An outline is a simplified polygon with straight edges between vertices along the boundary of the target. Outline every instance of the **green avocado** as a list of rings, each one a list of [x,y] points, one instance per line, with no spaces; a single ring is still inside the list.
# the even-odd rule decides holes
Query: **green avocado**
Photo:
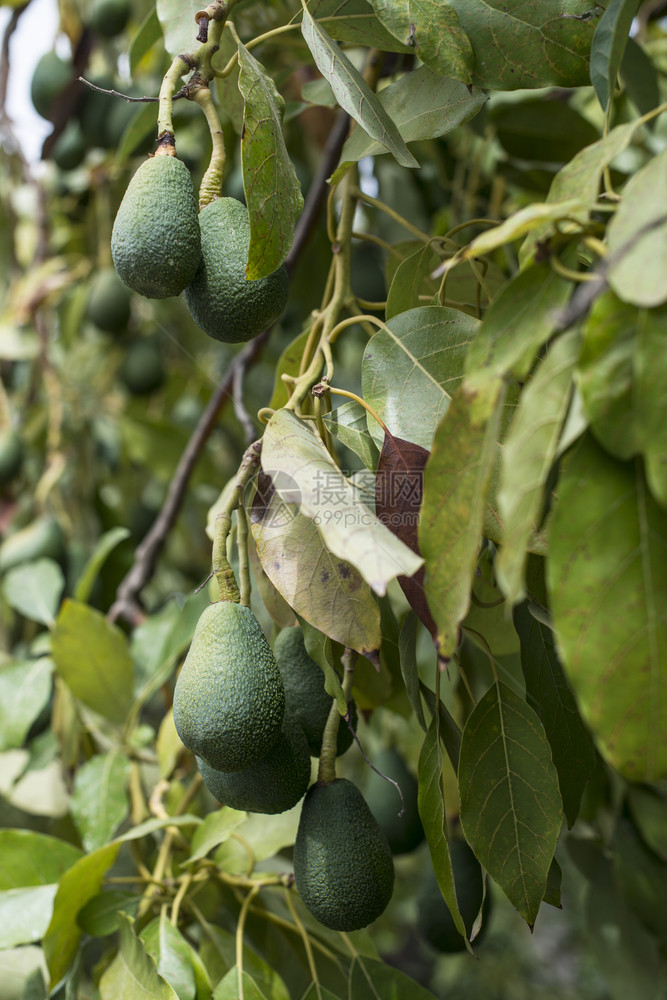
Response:
[[[129,321],[131,312],[130,301],[130,292],[112,267],[100,269],[94,276],[91,281],[87,305],[87,316],[99,329],[105,332],[117,334],[126,329]]]
[[[304,795],[309,785],[311,769],[307,742],[299,723],[286,713],[279,738],[265,757],[249,768],[231,773],[222,772],[211,767],[202,759],[198,757],[197,762],[202,777],[209,790],[218,801],[234,809],[265,814],[278,814],[295,806]]]
[[[128,23],[131,13],[131,5],[130,0],[93,0],[90,10],[90,26],[97,35],[104,38],[113,38],[122,32]]]
[[[164,383],[165,373],[163,358],[158,342],[152,339],[147,338],[134,341],[129,345],[119,371],[120,379],[131,394],[140,396],[152,393]]]
[[[190,174],[183,162],[170,155],[156,155],[142,163],[130,181],[116,216],[112,232],[111,247],[114,266],[126,285],[140,294],[150,298],[162,298],[179,294],[194,278],[200,259],[200,237],[197,206]]]
[[[373,770],[369,770],[364,789],[365,798],[372,812],[386,836],[393,853],[397,855],[408,853],[413,850],[423,841],[425,836],[418,809],[418,784],[413,774],[409,771],[401,754],[394,748],[387,748],[374,755],[371,763],[382,773],[397,782],[403,795],[404,807],[403,815],[399,816],[401,809],[401,799],[396,788]]]
[[[72,119],[67,124],[52,148],[51,157],[58,167],[63,171],[74,170],[83,162],[86,151],[86,143],[80,124],[76,119]]]
[[[201,234],[201,261],[192,281],[185,290],[185,299],[193,319],[202,330],[214,339],[228,343],[235,343],[250,340],[272,324],[284,310],[288,296],[288,282],[286,268],[282,266],[270,275],[254,281],[247,281],[245,275],[250,239],[250,229],[247,208],[234,198],[219,198],[204,208],[199,215]]]
[[[304,801],[294,848],[294,871],[297,888],[306,907],[319,922],[332,930],[351,931],[365,927],[382,914],[391,899],[394,881],[394,871],[392,854],[386,839],[357,787],[347,779],[336,779],[328,784],[315,783],[309,790]]]
[[[311,755],[319,758],[321,751],[323,734],[332,704],[332,698],[325,690],[323,672],[306,651],[303,632],[300,627],[291,627],[281,630],[274,644],[274,652],[282,677],[285,690],[286,708],[298,719],[305,733]],[[343,754],[350,746],[353,740],[352,734],[345,720],[341,718],[337,741],[337,756]],[[348,704],[351,726],[356,729],[357,713],[355,702],[351,700]]]
[[[53,114],[57,100],[68,86],[73,78],[73,70],[71,64],[63,60],[54,52],[47,52],[38,61],[34,71],[31,83],[31,98],[33,105],[40,116],[49,120]]]
[[[19,435],[11,426],[0,430],[0,487],[4,487],[14,480],[20,471],[24,458],[24,447]]]
[[[60,559],[63,552],[63,535],[59,523],[53,517],[45,516],[38,519],[5,539],[0,546],[0,572],[5,572],[15,566],[42,558]]]
[[[465,950],[465,941],[457,930],[450,912],[443,898],[434,873],[429,867],[417,894],[417,927],[420,934],[433,948],[445,953],[459,952]],[[482,870],[469,845],[463,840],[452,840],[449,845],[458,904],[468,936],[482,904],[484,888]],[[479,941],[487,922],[490,899],[487,895],[485,902],[483,927],[475,941]]]
[[[281,733],[285,705],[283,684],[273,653],[255,616],[248,608],[231,602],[218,602],[208,607],[199,618],[190,648],[175,687],[173,707],[175,725],[180,738],[186,746],[213,768],[224,772],[242,771],[259,762],[276,743]]]

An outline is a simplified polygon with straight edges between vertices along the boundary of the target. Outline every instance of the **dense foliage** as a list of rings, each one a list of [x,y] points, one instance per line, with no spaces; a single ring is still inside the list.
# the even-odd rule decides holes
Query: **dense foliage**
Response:
[[[201,1000],[414,1000],[436,996],[664,999],[667,995],[667,410],[667,23],[661,2],[564,0],[217,0],[203,10],[190,0],[62,2],[58,47],[40,58],[31,85],[32,104],[52,126],[40,165],[26,162],[6,112],[7,83],[23,70],[11,39],[32,5],[3,4],[7,62],[0,80],[0,285],[0,638],[0,999]],[[177,679],[201,616],[250,620],[262,658],[295,642],[303,670],[317,664],[328,696],[306,801],[279,813],[272,769],[262,775],[217,782],[215,766],[191,752],[216,689],[208,638],[194,643],[176,700],[180,740],[171,710]],[[202,213],[223,221],[207,238],[206,259],[227,259],[204,294],[189,176]],[[277,679],[269,768],[306,756],[290,740]],[[187,214],[177,298],[160,285],[183,229],[178,213]],[[181,199],[153,180],[123,203],[135,171],[177,178]],[[246,682],[256,665],[244,638],[234,661]],[[247,810],[270,799],[264,815],[219,804],[231,788]],[[308,833],[333,864],[322,884]],[[307,775],[289,772],[287,797],[304,795]],[[250,339],[282,306],[288,273],[289,301],[272,328]],[[220,617],[220,597],[252,608]],[[243,236],[221,244],[238,214]],[[362,801],[364,789],[395,858]],[[284,682],[294,707],[303,681]],[[262,734],[251,718],[243,750]],[[136,283],[135,251],[147,267]]]

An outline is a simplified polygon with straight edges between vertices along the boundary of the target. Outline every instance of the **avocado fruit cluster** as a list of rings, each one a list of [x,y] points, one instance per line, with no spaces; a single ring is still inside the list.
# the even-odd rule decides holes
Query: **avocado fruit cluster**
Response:
[[[303,631],[299,626],[284,628],[275,639],[274,652],[283,680],[287,708],[297,719],[303,728],[311,755],[319,758],[322,747],[322,738],[333,700],[325,689],[323,672],[306,651]],[[351,747],[353,736],[345,721],[341,719],[337,740],[337,757]],[[357,712],[355,701],[349,701],[348,708],[352,729],[356,728]]]
[[[455,953],[465,950],[465,941],[456,928],[452,915],[443,898],[434,873],[429,868],[417,892],[417,928],[420,936],[435,949],[444,953]],[[484,900],[482,929],[474,941],[479,941],[487,926],[490,909],[490,896],[484,897],[484,882],[481,868],[472,850],[464,839],[454,839],[449,843],[451,861],[459,907],[468,938]]]
[[[112,230],[111,247],[113,262],[119,276],[128,287],[148,298],[163,298],[180,294],[195,277],[201,255],[198,210],[190,174],[184,163],[173,156],[167,154],[153,156],[143,162],[132,177],[118,210]]]
[[[369,807],[387,838],[389,844],[394,855],[401,855],[411,852],[423,842],[425,835],[418,808],[418,782],[408,769],[403,757],[395,747],[387,747],[373,756],[373,763],[376,770],[370,770],[364,788],[364,795]],[[399,785],[403,798],[403,809],[401,809],[401,799],[395,786],[381,775],[386,775]]]
[[[250,225],[246,207],[234,198],[221,197],[203,208],[199,216],[201,235],[201,257],[197,271],[185,291],[186,304],[195,323],[212,338],[222,342],[235,343],[250,340],[273,323],[284,310],[288,296],[288,278],[284,265],[266,277],[250,281],[246,280],[245,273],[250,240]]]

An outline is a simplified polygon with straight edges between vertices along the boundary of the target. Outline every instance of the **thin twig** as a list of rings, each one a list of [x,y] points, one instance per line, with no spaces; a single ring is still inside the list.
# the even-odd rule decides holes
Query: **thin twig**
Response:
[[[239,364],[235,369],[233,383],[233,403],[235,415],[238,421],[243,427],[246,444],[252,443],[255,439],[257,435],[257,430],[249,414],[245,408],[243,397],[243,382],[247,366]]]

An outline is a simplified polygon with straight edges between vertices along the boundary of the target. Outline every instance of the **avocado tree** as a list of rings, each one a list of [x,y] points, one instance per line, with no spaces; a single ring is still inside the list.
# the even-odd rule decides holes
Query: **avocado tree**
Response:
[[[27,162],[7,107],[8,83],[22,76],[16,31],[31,18],[31,3],[3,5],[5,67],[0,77],[2,310],[0,317],[0,870],[0,997],[198,1000],[419,1000],[430,997],[667,997],[667,440],[667,207],[665,4],[649,0],[439,0],[414,4],[401,0],[216,0],[203,9],[189,0],[99,0],[61,4],[58,48],[39,58],[30,87],[35,110],[52,126],[38,165]]]

